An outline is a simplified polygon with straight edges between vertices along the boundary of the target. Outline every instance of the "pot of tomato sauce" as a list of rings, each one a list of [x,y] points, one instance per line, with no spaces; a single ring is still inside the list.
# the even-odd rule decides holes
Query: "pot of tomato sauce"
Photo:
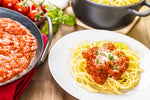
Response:
[[[44,62],[45,59],[47,55],[49,47],[50,46],[53,35],[52,25],[51,20],[49,17],[44,17],[39,21],[36,24],[34,23],[29,19],[25,16],[15,11],[0,7],[0,86],[6,85],[19,79],[25,75],[31,70],[43,62]],[[44,49],[44,46],[43,39],[41,34],[40,29],[45,22],[46,20],[48,23],[49,31],[48,40],[46,45]]]

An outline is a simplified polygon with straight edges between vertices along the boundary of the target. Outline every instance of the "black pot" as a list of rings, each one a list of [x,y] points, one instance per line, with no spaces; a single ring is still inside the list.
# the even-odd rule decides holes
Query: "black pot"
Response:
[[[17,21],[23,25],[28,29],[29,29],[32,35],[36,38],[37,42],[37,48],[36,53],[34,57],[29,65],[26,70],[21,73],[17,76],[16,76],[13,78],[7,81],[0,83],[0,86],[2,86],[6,84],[8,84],[15,81],[16,80],[24,76],[25,75],[31,70],[43,62],[44,62],[45,59],[47,55],[49,47],[50,46],[53,34],[51,19],[48,17],[44,17],[38,22],[36,24],[34,23],[29,19],[25,16],[19,13],[12,10],[7,9],[2,7],[0,7],[0,18],[9,18],[15,20],[13,21]],[[44,24],[46,20],[47,20],[49,27],[49,32],[47,44],[46,45],[44,50],[44,48],[43,37],[42,39],[41,33],[39,29],[40,28],[42,24]]]
[[[72,5],[73,9],[74,12],[76,16],[80,21],[89,26],[98,29],[111,29],[109,30],[118,29],[128,25],[134,20],[135,16],[139,16],[142,17],[146,16],[150,14],[150,10],[148,10],[144,12],[138,12],[140,8],[144,5],[146,6],[150,6],[150,4],[144,0],[142,0],[134,4],[125,6],[110,6],[96,3],[92,1],[88,0],[71,0]]]

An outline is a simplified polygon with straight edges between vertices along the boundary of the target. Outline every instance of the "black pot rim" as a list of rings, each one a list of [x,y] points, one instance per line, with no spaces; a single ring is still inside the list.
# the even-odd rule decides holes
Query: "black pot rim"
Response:
[[[138,2],[130,5],[122,6],[114,6],[102,4],[94,2],[90,0],[86,0],[87,2],[88,3],[97,7],[101,7],[114,8],[128,8],[132,7],[136,5],[138,5],[145,1],[146,0],[141,0]]]

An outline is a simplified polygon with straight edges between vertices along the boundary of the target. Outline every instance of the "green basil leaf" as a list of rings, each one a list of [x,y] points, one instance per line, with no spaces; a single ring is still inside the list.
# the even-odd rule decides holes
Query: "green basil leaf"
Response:
[[[58,24],[61,23],[69,25],[74,25],[75,23],[75,17],[74,17],[71,15],[63,15],[63,10],[60,9],[52,5],[46,5],[46,8],[45,8],[47,11],[47,15],[45,16],[49,16],[51,18],[53,26],[53,32],[57,31],[58,27]],[[43,28],[42,31],[42,33],[48,34],[48,24],[46,23]]]
[[[57,18],[51,18],[52,22],[52,24],[58,24],[59,22],[59,17],[55,17]]]
[[[53,24],[53,33],[54,33],[58,30],[58,26],[60,25],[57,24]]]
[[[96,60],[96,63],[99,64],[101,62],[98,60]]]
[[[63,11],[61,10],[59,10],[58,15],[61,19],[63,15]]]
[[[47,5],[46,8],[48,14],[46,15],[49,16],[51,19],[53,24],[55,24],[59,23],[63,15],[63,11],[60,9],[56,7],[51,5]]]
[[[98,57],[99,53],[98,50],[97,52],[96,50],[95,53]]]
[[[100,55],[103,56],[105,56],[105,54]]]
[[[100,73],[102,70],[101,66],[99,69]]]
[[[110,53],[109,56],[109,60],[113,60],[114,62],[114,55],[113,57]]]
[[[67,25],[71,25],[71,26],[75,25],[75,17],[71,15],[64,15],[62,18],[62,23],[66,24]]]
[[[117,68],[119,67],[116,65],[115,64],[113,68],[117,70],[119,70]]]
[[[43,33],[47,35],[48,35],[48,31],[49,31],[48,27],[48,23],[46,22],[41,31]],[[56,32],[58,28],[58,24],[53,24],[53,33],[55,33]]]
[[[46,9],[49,17],[54,18],[57,16],[58,18],[58,15],[59,9],[51,5],[46,5],[45,9]]]
[[[121,53],[118,54],[121,56],[123,56],[123,54]]]

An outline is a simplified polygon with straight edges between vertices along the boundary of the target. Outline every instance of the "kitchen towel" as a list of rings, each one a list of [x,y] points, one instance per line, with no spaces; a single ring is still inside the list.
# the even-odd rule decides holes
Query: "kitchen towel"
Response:
[[[20,79],[14,82],[0,87],[0,100],[18,100],[18,99],[23,92],[29,84],[36,70],[36,68],[33,69],[23,77]],[[44,34],[42,34],[43,39],[44,43],[44,48],[46,44],[48,39],[46,35]]]

